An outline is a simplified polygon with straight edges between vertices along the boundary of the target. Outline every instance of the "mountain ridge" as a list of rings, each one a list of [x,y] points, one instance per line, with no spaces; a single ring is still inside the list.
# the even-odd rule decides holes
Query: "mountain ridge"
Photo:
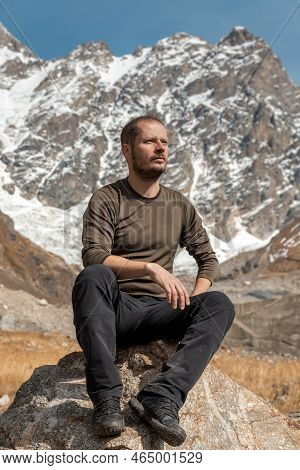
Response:
[[[21,44],[18,56],[7,60],[0,55],[0,93],[6,105],[4,115],[0,121],[0,191],[4,204],[3,211],[13,218],[18,230],[46,247],[48,240],[35,236],[25,220],[17,215],[21,203],[39,225],[37,209],[59,214],[59,218],[72,220],[76,228],[70,237],[64,237],[64,248],[57,235],[50,248],[70,262],[78,263],[80,254],[80,224],[85,205],[95,190],[115,180],[116,173],[121,178],[127,175],[127,164],[120,151],[119,135],[122,128],[131,117],[153,111],[164,119],[170,132],[170,154],[167,171],[160,177],[163,184],[175,187],[191,200],[201,215],[215,243],[215,251],[221,250],[222,242],[228,245],[226,256],[230,256],[230,243],[243,230],[260,242],[298,215],[299,207],[296,184],[298,180],[297,163],[300,153],[298,138],[300,131],[300,88],[291,83],[280,61],[271,51],[264,57],[268,44],[239,25],[214,44],[209,44],[201,37],[182,32],[162,39],[151,47],[137,47],[132,54],[114,57],[105,41],[93,41],[80,45],[64,57],[48,61],[31,57],[20,66]],[[0,33],[10,43],[12,37]],[[64,232],[73,230],[63,225]]]

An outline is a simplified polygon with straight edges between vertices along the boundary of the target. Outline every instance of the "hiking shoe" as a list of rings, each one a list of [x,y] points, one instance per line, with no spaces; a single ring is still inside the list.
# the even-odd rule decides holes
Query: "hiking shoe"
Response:
[[[121,432],[125,430],[124,420],[121,412],[120,405],[120,398],[115,396],[100,399],[95,402],[92,417],[92,426],[94,431],[100,436],[108,436],[120,434]]]
[[[130,407],[140,419],[146,422],[155,430],[159,437],[172,446],[179,446],[186,440],[186,432],[179,426],[178,407],[174,401],[168,398],[160,396],[145,396],[139,400],[136,398],[132,398],[129,402]]]

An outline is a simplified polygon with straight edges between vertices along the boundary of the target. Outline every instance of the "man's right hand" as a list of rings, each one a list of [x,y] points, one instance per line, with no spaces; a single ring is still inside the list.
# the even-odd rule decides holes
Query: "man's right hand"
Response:
[[[178,303],[178,307],[183,310],[186,306],[190,304],[189,294],[188,293],[182,282],[157,263],[147,263],[147,274],[152,280],[154,282],[160,286],[165,290],[167,296],[167,300],[171,303],[173,308],[176,309],[177,307],[177,301]]]

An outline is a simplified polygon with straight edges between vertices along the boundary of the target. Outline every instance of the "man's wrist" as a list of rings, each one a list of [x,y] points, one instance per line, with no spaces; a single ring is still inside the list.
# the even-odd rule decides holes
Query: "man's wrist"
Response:
[[[152,270],[154,263],[147,262],[146,264],[145,262],[145,267],[146,275],[150,275],[152,272]]]
[[[193,290],[192,295],[198,295],[198,294],[206,292],[211,286],[212,284],[210,280],[206,278],[200,277],[199,276],[196,280],[195,286]]]

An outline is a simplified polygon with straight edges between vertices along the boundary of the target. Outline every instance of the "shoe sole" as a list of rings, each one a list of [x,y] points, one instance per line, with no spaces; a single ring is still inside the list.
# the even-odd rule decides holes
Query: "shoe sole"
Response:
[[[95,425],[93,427],[94,432],[98,434],[101,437],[111,436],[115,435],[119,435],[125,430],[125,426],[119,427],[112,427],[114,426],[108,427],[103,427]]]
[[[162,439],[170,445],[175,447],[180,445],[184,442],[186,438],[186,434],[184,430],[180,432],[173,431],[169,428],[161,423],[150,415],[144,408],[142,404],[136,398],[132,398],[129,402],[130,407],[139,418],[151,426]]]
[[[95,422],[92,418],[92,427],[95,433],[96,433],[100,436],[113,436],[121,434],[122,431],[125,431],[125,427],[124,418],[120,423],[120,420],[113,420],[112,419],[110,423],[104,423],[100,421],[95,420]]]

